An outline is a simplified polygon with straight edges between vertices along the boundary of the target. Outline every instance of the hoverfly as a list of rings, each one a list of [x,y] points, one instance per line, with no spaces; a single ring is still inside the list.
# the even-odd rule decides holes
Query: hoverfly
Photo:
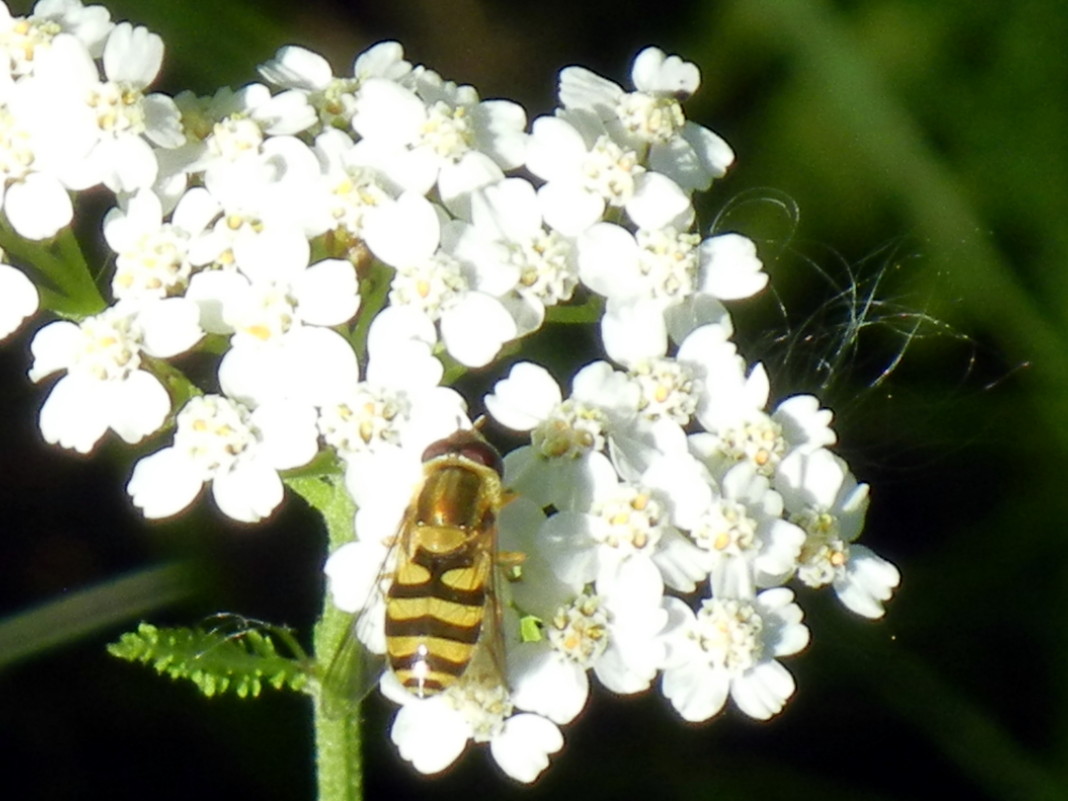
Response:
[[[498,686],[505,685],[499,602],[495,587],[497,552],[497,516],[507,497],[501,483],[502,461],[498,452],[475,430],[460,430],[428,446],[423,455],[423,477],[404,516],[383,568],[383,576],[393,576],[389,588],[384,591],[386,664],[403,686],[417,698],[435,695],[462,681],[474,680]],[[356,633],[369,609],[380,608],[371,597],[350,627],[324,678],[323,691],[328,711],[340,710],[360,700],[378,679],[377,671],[368,670],[367,660],[383,658],[367,653]],[[378,581],[372,593],[382,592]]]

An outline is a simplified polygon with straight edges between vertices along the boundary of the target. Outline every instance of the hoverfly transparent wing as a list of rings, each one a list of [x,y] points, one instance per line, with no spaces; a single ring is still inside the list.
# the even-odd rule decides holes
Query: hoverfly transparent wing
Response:
[[[360,639],[357,633],[360,616],[367,613],[362,612],[353,616],[352,623],[347,629],[322,679],[322,706],[327,716],[336,719],[341,718],[353,712],[379,681],[385,664],[385,656],[371,652]]]
[[[465,683],[476,683],[482,687],[501,687],[508,689],[506,656],[502,604],[497,549],[497,533],[495,528],[486,535],[492,538],[492,544],[484,550],[483,557],[489,564],[484,615],[478,643],[472,655],[470,663],[462,678]]]
[[[486,535],[491,539],[483,551],[490,564],[483,628],[468,674],[484,686],[499,686],[511,691],[507,676],[506,620],[505,607],[511,600],[507,576],[519,569],[525,559],[525,553],[499,550],[499,528],[497,521]],[[502,492],[501,504],[502,508],[518,496],[505,488]],[[510,626],[514,615],[507,619]]]
[[[321,680],[321,699],[325,713],[332,718],[340,718],[352,712],[377,684],[385,667],[386,658],[384,653],[376,653],[365,645],[365,641],[384,642],[383,628],[385,612],[385,598],[384,587],[391,581],[396,560],[398,541],[394,537],[394,542],[388,547],[360,611],[354,614]]]

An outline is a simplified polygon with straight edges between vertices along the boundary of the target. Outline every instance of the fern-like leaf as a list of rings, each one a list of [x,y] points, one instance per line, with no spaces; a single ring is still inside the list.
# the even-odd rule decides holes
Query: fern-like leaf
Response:
[[[235,633],[229,633],[216,629],[188,628],[159,628],[147,623],[141,623],[136,632],[125,633],[117,642],[108,645],[109,654],[128,661],[151,665],[158,673],[167,675],[173,679],[187,679],[193,682],[203,694],[210,697],[230,692],[242,698],[258,696],[265,685],[278,689],[303,690],[308,680],[307,660],[286,630],[268,630],[249,629]],[[283,657],[277,650],[275,638],[280,639],[297,658]]]

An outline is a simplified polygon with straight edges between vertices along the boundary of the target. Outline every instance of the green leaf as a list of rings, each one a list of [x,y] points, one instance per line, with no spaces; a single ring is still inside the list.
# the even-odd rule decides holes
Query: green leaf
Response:
[[[310,506],[321,514],[327,527],[331,552],[342,545],[354,539],[354,517],[356,508],[345,487],[343,477],[339,476],[287,476],[284,480],[287,486],[302,497]]]
[[[520,620],[520,636],[522,642],[540,642],[543,638],[541,620],[534,615],[525,615]]]
[[[600,320],[604,312],[604,299],[591,293],[583,302],[572,305],[559,305],[546,308],[546,323],[572,324],[591,324]]]
[[[79,320],[103,310],[106,304],[98,289],[76,238],[69,228],[63,229],[54,238],[39,242],[24,239],[14,232],[5,221],[0,220],[0,248],[12,257],[11,262],[29,270],[31,278],[37,286],[43,307],[52,310],[62,317]]]
[[[237,632],[229,632],[219,628],[159,628],[147,623],[140,623],[137,631],[124,634],[118,641],[109,645],[108,650],[112,655],[130,662],[140,662],[173,679],[187,679],[193,682],[203,694],[210,697],[230,692],[241,698],[258,696],[265,683],[273,688],[300,691],[307,686],[309,661],[297,642],[287,630],[276,627],[246,628]],[[278,639],[295,658],[281,656],[274,641]]]

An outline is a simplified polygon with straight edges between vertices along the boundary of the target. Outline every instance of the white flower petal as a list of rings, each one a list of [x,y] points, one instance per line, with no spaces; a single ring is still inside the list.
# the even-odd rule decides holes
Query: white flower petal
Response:
[[[492,238],[515,242],[529,241],[541,233],[542,216],[535,189],[529,181],[521,178],[508,178],[475,194],[472,199],[472,220],[478,228],[492,232]]]
[[[681,135],[691,146],[707,173],[713,178],[718,178],[723,176],[734,161],[735,155],[728,143],[709,129],[688,120],[683,127]],[[707,185],[694,187],[703,191]]]
[[[120,201],[120,205],[110,209],[105,218],[103,228],[106,241],[111,249],[119,253],[136,247],[140,237],[159,228],[163,217],[162,205],[159,197],[151,190],[141,190],[133,195]]]
[[[587,191],[576,181],[561,180],[544,184],[538,191],[538,199],[545,222],[555,230],[568,237],[577,236],[598,221],[604,212],[605,206],[604,200],[597,194]]]
[[[71,322],[62,320],[45,325],[37,331],[30,345],[34,361],[28,374],[31,380],[36,382],[56,371],[65,369],[73,363],[81,338],[79,326]]]
[[[480,292],[470,292],[458,304],[445,312],[440,321],[442,339],[450,354],[467,367],[481,367],[487,365],[497,354],[504,343],[514,338],[517,333],[515,321],[500,302],[491,296]]]
[[[571,722],[584,709],[588,696],[589,686],[585,669],[573,661],[564,658],[555,652],[544,641],[540,643],[524,643],[516,645],[509,650],[509,676],[512,692],[512,701],[519,708],[538,713],[561,725]]]
[[[354,62],[352,72],[354,77],[362,81],[375,76],[398,80],[411,72],[411,66],[408,62],[403,60],[403,48],[401,44],[395,41],[384,41],[376,44],[357,56]]]
[[[635,366],[644,361],[664,355],[667,350],[667,330],[660,304],[653,301],[614,301],[611,297],[601,321],[601,332],[605,351],[617,363],[627,366]]]
[[[439,773],[453,763],[465,750],[469,737],[469,728],[459,714],[449,706],[442,696],[423,700],[413,699],[399,710],[394,720],[390,735],[402,758],[408,761],[420,772],[426,774]]]
[[[431,256],[437,248],[441,237],[441,225],[438,214],[431,203],[424,196],[411,192],[405,192],[395,202],[376,207],[368,212],[365,233],[366,242],[371,251],[381,260],[394,267],[400,267],[417,264]]]
[[[178,513],[190,505],[204,486],[202,477],[188,458],[171,447],[142,458],[135,465],[126,488],[135,506],[141,509],[146,518],[155,519],[169,517]]]
[[[249,281],[235,270],[204,270],[192,276],[185,297],[197,303],[200,311],[199,322],[204,331],[217,334],[228,334],[233,332],[233,327],[226,323],[223,316],[225,310],[249,292]]]
[[[552,472],[546,460],[539,457],[532,447],[524,446],[511,451],[504,456],[504,478],[506,486],[543,507],[552,503]]]
[[[150,304],[137,316],[143,332],[142,349],[150,355],[163,358],[168,358],[184,352],[194,346],[203,337],[203,332],[199,325],[200,309],[195,302],[183,297],[162,299]]]
[[[314,457],[318,451],[317,413],[312,405],[283,401],[260,404],[251,414],[251,423],[260,430],[263,438],[258,456],[276,470],[288,469],[304,465]]]
[[[145,136],[153,143],[159,147],[167,149],[176,149],[185,143],[185,134],[183,129],[181,112],[172,98],[163,94],[157,93],[145,96],[142,101],[142,106],[145,122]]]
[[[367,139],[402,144],[410,143],[426,118],[427,113],[423,102],[411,91],[392,81],[379,78],[372,78],[363,82],[357,100],[352,125],[355,131]]]
[[[575,376],[572,383],[572,398],[626,417],[637,406],[640,390],[623,372],[615,370],[608,362],[601,360],[589,364],[582,368]]]
[[[780,626],[771,653],[776,657],[796,654],[803,650],[810,643],[810,632],[807,626],[799,623],[790,622]],[[800,616],[800,607],[794,606]]]
[[[7,337],[20,327],[23,321],[36,312],[39,304],[39,297],[35,286],[25,274],[15,268],[5,264],[0,264],[0,340]]]
[[[699,247],[701,266],[701,291],[723,300],[733,300],[751,297],[766,286],[768,278],[756,253],[756,247],[752,240],[737,234],[724,234],[704,240]]]
[[[184,193],[174,209],[171,216],[172,224],[182,230],[192,233],[204,231],[221,210],[218,200],[203,187],[193,187]]]
[[[563,746],[563,737],[556,725],[541,716],[530,714],[517,714],[505,721],[504,731],[491,740],[491,752],[495,760],[505,773],[518,781],[531,783],[549,766],[548,755],[559,751]]]
[[[484,401],[487,409],[497,422],[516,431],[529,431],[546,418],[562,400],[559,386],[544,367],[530,362],[519,362],[513,366],[507,378],[496,383],[493,393],[485,397]]]
[[[730,678],[725,670],[711,670],[706,666],[689,664],[681,667],[666,669],[663,674],[661,688],[664,695],[672,704],[684,720],[695,722],[708,720],[722,710],[731,689]]]
[[[578,241],[578,268],[581,281],[595,292],[606,297],[626,298],[637,295],[643,291],[643,283],[640,278],[639,265],[639,249],[633,235],[623,227],[612,223],[598,223],[583,232]]]
[[[659,571],[651,558],[647,558],[643,555],[634,555],[614,563],[608,571],[602,567],[596,580],[598,593],[616,599],[616,603],[631,606],[657,606],[663,594],[663,581]]]
[[[414,340],[398,339],[391,342],[387,350],[376,350],[368,363],[367,380],[373,384],[403,389],[413,392],[439,384],[444,372],[444,368],[440,360],[432,356],[432,346],[426,343]],[[410,310],[410,307],[393,307],[393,308]],[[425,315],[415,314],[425,320]],[[381,313],[376,320],[381,318]]]
[[[363,610],[374,590],[389,549],[380,542],[372,539],[362,539],[357,542],[349,542],[339,548],[330,555],[324,567],[334,605],[343,611],[353,613]]]
[[[357,313],[360,299],[355,269],[350,262],[338,259],[329,259],[311,265],[298,277],[293,286],[298,312],[306,323],[325,326],[339,325],[348,321]]]
[[[412,492],[424,474],[419,455],[404,449],[383,447],[370,454],[357,455],[350,460],[346,474],[346,485],[358,507],[357,518],[357,527],[360,537],[388,538],[396,533],[403,513],[411,500]]]
[[[884,615],[883,602],[889,600],[893,591],[900,583],[900,574],[896,567],[864,546],[854,545],[850,549],[850,556],[845,568],[844,575],[835,579],[833,584],[836,594],[844,605],[855,613],[874,620]]]
[[[7,190],[4,200],[4,211],[11,225],[19,235],[32,240],[43,240],[53,236],[69,224],[72,218],[73,208],[69,193],[55,177],[42,173],[31,173],[22,180],[13,183]]]
[[[792,696],[796,687],[793,677],[786,668],[776,661],[768,661],[757,665],[742,675],[734,679],[731,684],[731,697],[740,710],[754,719],[765,720],[781,712],[787,700]]]
[[[408,340],[432,346],[437,343],[437,334],[433,324],[425,314],[409,306],[389,306],[378,313],[372,323],[368,332],[368,354],[371,359],[381,358],[386,359],[390,358],[392,349],[396,343]]]
[[[575,108],[592,110],[605,114],[610,114],[624,93],[619,85],[581,66],[570,66],[561,70],[559,77],[559,96],[563,106],[570,109]]]
[[[595,548],[594,529],[602,521],[589,514],[564,510],[546,519],[539,534],[541,555],[548,561],[557,579],[572,587],[581,587],[593,581],[597,574],[597,552]]]
[[[543,116],[536,119],[532,125],[532,135],[527,148],[526,161],[527,169],[536,176],[550,182],[562,177],[578,176],[582,161],[586,154],[587,148],[582,136],[573,126],[558,117]]]
[[[239,236],[233,244],[233,254],[239,269],[253,282],[275,282],[286,284],[294,283],[307,269],[311,246],[301,232],[294,227],[271,226],[253,235]]]
[[[469,151],[457,163],[447,162],[441,167],[438,179],[438,190],[443,205],[456,217],[467,220],[471,219],[471,197],[474,192],[497,183],[504,179],[504,174],[499,166],[486,154],[476,151]]]
[[[158,163],[155,152],[149,143],[140,137],[130,134],[101,140],[89,158],[100,172],[102,182],[115,192],[131,192],[151,186],[158,175]]]
[[[244,461],[235,465],[231,471],[217,475],[213,482],[213,496],[220,510],[228,516],[241,522],[254,523],[268,517],[281,502],[284,495],[283,485],[277,473],[270,467],[262,462]]]
[[[127,443],[138,442],[161,427],[171,409],[170,398],[160,381],[154,376],[142,369],[132,372],[123,382],[107,382],[107,392],[109,396],[108,411],[109,426]]]
[[[768,586],[781,583],[790,577],[797,565],[797,561],[805,540],[805,533],[798,526],[781,519],[774,519],[760,526],[760,533],[765,545],[755,559],[753,565],[758,586]]]
[[[470,115],[475,128],[478,149],[488,155],[504,170],[516,169],[524,164],[526,155],[527,136],[524,132],[527,120],[525,110],[518,104],[508,100],[485,100],[471,108]]]
[[[322,56],[308,49],[290,44],[279,49],[273,59],[258,67],[259,73],[268,81],[278,86],[303,89],[309,91],[325,89],[333,78],[332,70],[328,61]]]
[[[299,133],[314,125],[317,119],[315,110],[311,106],[305,93],[297,90],[288,90],[272,96],[268,100],[253,111],[253,116],[262,129],[274,138],[264,143],[264,152],[269,151],[272,143],[278,143],[280,139]]]
[[[665,310],[665,318],[671,340],[676,343],[683,343],[690,333],[702,326],[709,324],[718,325],[724,329],[728,338],[733,334],[733,324],[728,311],[717,299],[705,294],[696,294],[679,303],[672,306]]]
[[[654,172],[646,172],[636,177],[634,195],[626,204],[627,213],[631,220],[641,228],[654,230],[673,225],[682,229],[686,228],[693,212],[689,198],[676,182],[665,175]]]
[[[833,414],[830,409],[822,408],[818,398],[810,395],[799,395],[788,398],[780,403],[772,415],[773,419],[782,426],[784,436],[792,447],[803,446],[810,448],[834,445],[838,437],[831,427]]]
[[[106,401],[106,392],[102,391],[99,381],[67,375],[58,381],[41,408],[39,425],[46,442],[83,453],[89,453],[107,430],[110,410]]]
[[[227,395],[252,406],[274,401],[295,401],[306,405],[319,406],[346,395],[359,379],[358,363],[351,347],[341,335],[331,329],[309,326],[292,331],[276,346],[267,346],[256,343],[232,347],[224,356],[219,368],[220,384]]]
[[[683,61],[678,55],[667,56],[661,49],[654,47],[647,47],[637,55],[632,66],[631,77],[633,84],[638,90],[651,94],[690,97],[700,86],[700,72],[695,64]]]
[[[610,477],[614,482],[615,470],[607,456],[599,452],[593,452],[576,459],[541,460],[542,466],[547,474],[549,490],[549,502],[561,510],[580,509],[588,509],[599,489],[605,485],[606,478]]]
[[[158,73],[162,64],[164,48],[162,39],[142,26],[134,27],[127,21],[115,26],[106,43],[103,55],[104,70],[109,80],[144,87],[153,81]]]
[[[594,666],[594,671],[602,685],[613,692],[620,694],[632,694],[645,691],[650,687],[663,660],[662,649],[656,642],[645,642],[641,648],[632,648],[625,651],[611,644]]]
[[[696,583],[705,579],[709,573],[708,561],[701,550],[688,539],[676,530],[670,529],[662,537],[656,554],[653,559],[667,585],[681,592],[691,592],[696,588]]]

